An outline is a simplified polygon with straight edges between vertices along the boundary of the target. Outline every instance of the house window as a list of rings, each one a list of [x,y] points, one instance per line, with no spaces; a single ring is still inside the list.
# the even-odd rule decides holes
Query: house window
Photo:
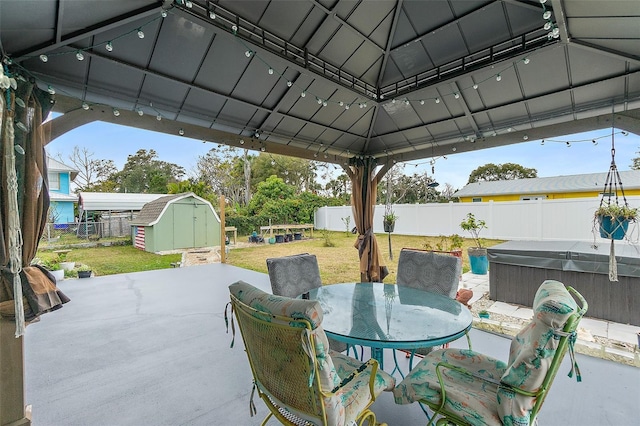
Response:
[[[50,173],[48,174],[49,188],[51,190],[59,190],[60,188],[60,181],[59,174],[57,173]]]
[[[482,202],[482,198],[480,197],[473,197],[472,200],[472,202]]]
[[[531,196],[521,196],[520,199],[521,201],[538,200],[542,200],[547,198],[546,195],[535,195]]]

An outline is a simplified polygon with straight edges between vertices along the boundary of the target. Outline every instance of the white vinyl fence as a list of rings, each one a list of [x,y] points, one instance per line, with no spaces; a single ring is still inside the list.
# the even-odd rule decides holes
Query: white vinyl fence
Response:
[[[398,217],[395,226],[395,233],[407,235],[434,236],[458,234],[466,238],[470,236],[458,226],[466,217],[467,213],[473,213],[477,219],[485,220],[488,228],[482,231],[480,237],[490,239],[515,240],[548,240],[593,241],[593,213],[600,203],[600,197],[593,198],[499,202],[457,203],[437,204],[405,204],[393,205],[393,209]],[[337,207],[324,207],[317,210],[315,216],[315,228],[337,231],[346,231],[346,226],[342,219],[350,216],[349,229],[353,228],[355,224],[350,205]],[[383,233],[382,217],[384,213],[384,205],[379,205],[375,207],[374,224],[374,233]],[[638,244],[640,234],[637,223],[631,223],[629,229],[629,239]],[[626,197],[631,207],[640,207],[640,196]],[[598,234],[595,241],[602,241]]]

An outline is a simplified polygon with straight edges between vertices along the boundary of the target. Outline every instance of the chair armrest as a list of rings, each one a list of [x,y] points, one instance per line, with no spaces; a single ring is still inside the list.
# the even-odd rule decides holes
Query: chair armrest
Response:
[[[374,390],[374,386],[378,367],[377,361],[370,359],[352,372],[346,377],[335,387],[329,392],[321,391],[323,395],[329,397],[349,388],[352,384],[355,378],[369,371],[369,389],[372,403],[376,398]]]
[[[441,401],[438,410],[442,410],[444,406],[446,400],[446,396],[445,383],[442,375],[441,368],[447,368],[453,370],[461,374],[481,380],[485,382],[493,384],[497,386],[503,386],[500,381],[483,375],[477,372],[470,371],[465,368],[448,363],[443,361],[444,362],[439,362],[436,366],[436,373],[440,387]]]

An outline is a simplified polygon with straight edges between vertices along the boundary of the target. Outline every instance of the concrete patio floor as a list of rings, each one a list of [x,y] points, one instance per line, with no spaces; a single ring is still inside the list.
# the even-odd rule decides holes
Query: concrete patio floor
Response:
[[[33,425],[259,425],[267,411],[261,401],[255,400],[259,415],[252,418],[249,414],[251,376],[239,333],[234,348],[230,348],[231,335],[225,332],[224,309],[228,299],[228,285],[241,279],[268,291],[270,287],[267,275],[223,264],[211,264],[199,266],[62,281],[59,286],[72,300],[63,309],[43,316],[41,321],[28,327],[25,342],[26,374],[26,402],[32,405]],[[640,402],[640,368],[579,354],[577,358],[584,379],[581,384],[567,377],[569,359],[565,359],[539,417],[540,424],[561,425],[631,425],[637,423],[635,408]],[[426,419],[418,405],[397,406],[389,393],[384,393],[373,406],[379,421],[387,422],[390,426],[426,424]],[[474,329],[471,334],[474,349],[502,359],[508,356],[509,339]],[[386,365],[392,365],[390,353],[386,353]],[[466,340],[453,343],[466,348]]]

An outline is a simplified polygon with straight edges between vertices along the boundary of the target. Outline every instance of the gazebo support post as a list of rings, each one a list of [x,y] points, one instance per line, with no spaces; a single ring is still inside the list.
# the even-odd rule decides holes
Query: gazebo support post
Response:
[[[344,169],[351,180],[352,186],[351,202],[356,228],[358,232],[358,238],[353,246],[358,249],[360,260],[360,282],[382,282],[388,273],[386,266],[380,264],[380,257],[378,245],[373,230],[374,209],[376,202],[376,195],[378,183],[390,168],[388,164],[384,164],[380,170],[375,174],[377,162],[375,158],[366,158],[362,159],[352,158],[349,163]]]
[[[16,326],[14,321],[0,318],[0,426],[15,426],[30,425],[31,421],[25,406],[24,363],[24,343],[23,336],[16,338],[15,335]]]
[[[221,263],[226,263],[226,242],[225,219],[225,199],[224,195],[220,195],[219,200],[220,217],[221,237],[220,235],[221,240],[221,244],[220,255]]]

